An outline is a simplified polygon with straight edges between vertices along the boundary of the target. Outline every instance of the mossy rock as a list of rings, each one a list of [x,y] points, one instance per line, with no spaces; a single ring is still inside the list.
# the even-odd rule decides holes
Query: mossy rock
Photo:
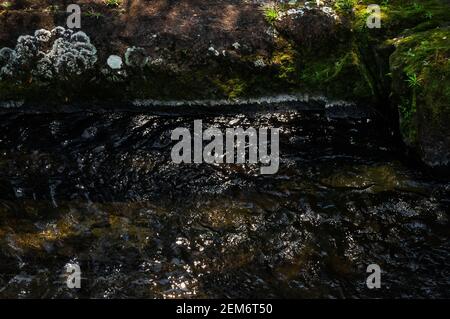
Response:
[[[423,161],[430,166],[449,166],[450,162],[450,27],[445,28],[438,28],[428,31],[417,33],[401,39],[396,42],[396,50],[390,58],[392,80],[393,102],[399,109],[401,133],[406,143],[415,149]]]

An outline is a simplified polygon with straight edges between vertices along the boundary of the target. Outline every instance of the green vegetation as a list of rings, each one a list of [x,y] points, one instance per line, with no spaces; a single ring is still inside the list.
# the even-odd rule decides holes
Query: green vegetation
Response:
[[[274,23],[279,19],[280,13],[279,9],[275,6],[269,6],[271,7],[266,7],[264,10],[264,15],[266,20],[269,24],[273,24]]]
[[[357,2],[357,0],[336,0],[334,6],[337,11],[348,13],[352,11]]]
[[[298,63],[299,57],[298,53],[290,42],[280,38],[277,43],[277,47],[275,51],[274,51],[270,60],[270,65],[277,70],[276,75],[277,79],[283,82],[286,82],[286,85],[295,85],[299,80],[299,67]]]
[[[242,79],[240,78],[233,78],[227,80],[223,82],[218,79],[217,78],[214,82],[218,87],[223,95],[231,99],[237,98],[244,95],[245,90],[246,91],[248,83]]]
[[[400,112],[402,123],[401,127],[403,135],[412,143],[416,143],[417,131],[420,123],[425,121],[429,127],[441,127],[450,116],[450,27],[440,28],[413,34],[395,42],[397,49],[391,57],[391,66],[393,77],[393,91],[401,100]],[[407,104],[406,96],[411,96],[411,101]],[[402,80],[406,85],[401,85]],[[420,115],[415,113],[420,111]]]
[[[407,81],[410,88],[414,89],[414,90],[420,86],[420,80],[418,79],[416,74],[409,74],[408,77]]]
[[[104,16],[103,15],[103,14],[99,12],[94,11],[92,8],[86,13],[84,14],[88,17],[90,17],[98,19]]]
[[[123,0],[104,0],[104,3],[109,7],[119,7],[121,5],[122,1]]]
[[[366,73],[366,69],[361,61],[357,50],[353,47],[339,49],[335,54],[316,60],[312,56],[308,58],[308,63],[305,63],[303,71],[300,76],[303,86],[316,93],[320,92],[332,97],[349,100],[356,97],[362,101],[371,101],[373,94],[372,88]]]
[[[439,0],[395,0],[383,1],[363,0],[356,3],[350,13],[347,9],[347,14],[354,30],[354,44],[359,53],[361,70],[368,71],[360,73],[367,79],[376,97],[384,101],[394,101],[393,110],[397,107],[400,118],[400,129],[405,139],[412,144],[416,143],[419,136],[420,123],[427,122],[428,126],[444,127],[440,119],[446,117],[442,112],[450,103],[450,99],[447,95],[449,83],[450,71],[448,67],[448,49],[450,36],[446,35],[450,20],[449,4]],[[381,5],[381,29],[367,29],[366,22],[368,17],[367,6],[374,3]]]

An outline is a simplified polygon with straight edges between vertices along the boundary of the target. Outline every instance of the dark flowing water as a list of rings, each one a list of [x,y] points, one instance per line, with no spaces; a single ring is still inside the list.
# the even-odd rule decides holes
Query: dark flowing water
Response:
[[[450,297],[450,229],[449,225],[450,183],[437,181],[404,162],[395,142],[380,120],[362,117],[357,119],[329,118],[321,111],[298,111],[294,109],[274,112],[237,112],[233,114],[211,115],[142,114],[129,112],[45,114],[2,114],[0,121],[0,297],[157,297],[290,297]],[[170,159],[171,130],[179,126],[191,127],[194,119],[202,119],[205,127],[280,127],[280,171],[275,175],[260,176],[258,165],[173,164]],[[78,262],[82,271],[82,288],[77,290],[66,288],[64,265]],[[366,286],[366,267],[374,262],[382,268],[381,290],[369,290]]]

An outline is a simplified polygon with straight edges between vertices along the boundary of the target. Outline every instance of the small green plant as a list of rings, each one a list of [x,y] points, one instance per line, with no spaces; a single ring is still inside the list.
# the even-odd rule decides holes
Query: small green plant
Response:
[[[90,17],[98,19],[104,16],[102,15],[104,14],[95,11],[92,9],[90,9],[85,15],[88,17]]]
[[[433,13],[431,11],[427,11],[425,14],[425,18],[429,20],[431,20],[433,17]]]
[[[407,78],[406,82],[407,82],[409,87],[414,89],[420,87],[420,80],[415,73],[412,73],[407,75]]]
[[[420,79],[418,78],[416,73],[409,73],[411,74],[407,74],[407,78],[406,81],[408,84],[408,85],[412,90],[412,97],[411,110],[411,114],[414,114],[416,110],[417,106],[417,90],[421,85]]]
[[[7,1],[6,2],[2,2],[1,5],[2,8],[6,10],[8,10],[12,8],[13,4],[11,2]]]
[[[351,12],[356,4],[356,0],[337,0],[334,5],[336,10],[343,12]]]
[[[267,7],[264,12],[264,15],[267,22],[271,24],[275,23],[279,18],[280,14],[278,8],[274,7]]]
[[[104,3],[109,7],[119,7],[121,5],[122,1],[123,0],[104,0]]]

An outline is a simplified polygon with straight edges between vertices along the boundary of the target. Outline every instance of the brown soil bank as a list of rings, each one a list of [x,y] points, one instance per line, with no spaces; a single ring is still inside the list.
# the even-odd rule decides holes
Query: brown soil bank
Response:
[[[429,166],[447,167],[450,159],[449,108],[450,101],[449,32],[450,11],[448,1],[435,0],[417,1],[404,0],[380,1],[333,0],[321,1],[318,7],[315,1],[280,2],[227,0],[223,1],[119,0],[70,1],[56,0],[0,0],[0,100],[23,100],[29,103],[69,103],[77,101],[129,101],[135,99],[197,99],[250,97],[293,92],[321,94],[331,98],[375,105],[394,122],[398,122],[405,141]],[[382,29],[367,29],[367,4],[381,4]],[[68,30],[66,7],[75,1],[81,8],[81,29]]]

